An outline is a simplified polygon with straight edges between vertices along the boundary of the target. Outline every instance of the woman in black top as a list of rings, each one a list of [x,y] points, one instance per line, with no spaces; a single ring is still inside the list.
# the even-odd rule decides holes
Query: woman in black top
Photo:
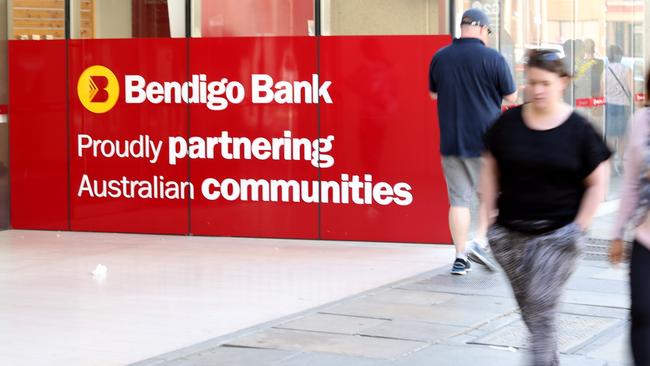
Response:
[[[559,365],[556,327],[557,308],[562,288],[574,270],[584,234],[605,194],[609,167],[607,161],[611,154],[599,135],[585,118],[576,113],[562,99],[563,93],[569,82],[570,76],[558,54],[551,50],[531,50],[528,55],[526,70],[528,104],[506,111],[486,133],[485,165],[481,177],[481,189],[482,199],[488,212],[498,212],[495,223],[489,228],[488,237],[494,256],[507,274],[522,314],[523,319],[531,334],[530,346],[533,366]]]

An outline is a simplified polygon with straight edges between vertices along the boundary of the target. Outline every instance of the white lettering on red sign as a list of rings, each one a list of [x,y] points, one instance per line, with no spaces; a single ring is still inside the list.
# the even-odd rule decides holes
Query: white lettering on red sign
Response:
[[[209,177],[202,181],[200,190],[203,197],[211,201],[222,199],[229,201],[295,202],[370,205],[374,204],[407,206],[413,202],[412,187],[406,182],[391,184],[387,182],[376,182],[371,174],[353,175],[342,173],[339,180],[240,179]],[[270,138],[260,137],[254,138],[230,136],[229,131],[222,131],[220,136],[205,137],[193,136],[187,138],[183,136],[171,136],[167,137],[168,164],[173,166],[183,159],[268,160],[307,161],[315,168],[329,169],[336,163],[332,154],[334,135],[314,139],[295,137],[287,129],[280,137]],[[167,181],[164,176],[154,176],[150,179],[131,179],[125,176],[117,179],[92,179],[84,173],[76,195],[94,198],[194,199],[195,186],[190,182]],[[87,156],[109,158],[127,158],[146,159],[152,164],[159,162],[164,143],[163,139],[156,141],[146,134],[132,140],[116,140],[96,139],[87,134],[79,134],[77,138],[77,157],[82,158]]]
[[[246,90],[242,83],[224,78],[218,81],[208,81],[205,74],[194,74],[190,80],[182,83],[175,81],[147,81],[142,75],[125,75],[124,79],[125,99],[126,104],[139,104],[147,102],[154,104],[169,103],[204,104],[209,109],[215,111],[222,111],[230,105],[243,103],[246,96]],[[275,81],[270,75],[264,74],[251,74],[252,104],[267,104],[271,103],[284,104],[317,103],[321,101],[328,104],[333,104],[329,89],[332,85],[331,81],[325,81],[321,85],[318,74],[313,74],[310,81]]]

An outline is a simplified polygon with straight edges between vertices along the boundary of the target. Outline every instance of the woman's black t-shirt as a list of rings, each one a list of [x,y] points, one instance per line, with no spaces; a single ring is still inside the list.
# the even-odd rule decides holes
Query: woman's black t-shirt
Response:
[[[551,223],[545,228],[549,230],[558,228],[572,222],[577,215],[581,201],[586,189],[584,180],[601,163],[609,158],[611,153],[599,134],[585,118],[573,112],[566,121],[554,128],[547,130],[534,130],[526,126],[522,117],[522,106],[508,110],[502,114],[486,133],[485,138],[487,148],[496,159],[499,172],[499,192],[497,205],[499,210],[497,223],[507,227],[511,227],[513,222],[547,220]]]

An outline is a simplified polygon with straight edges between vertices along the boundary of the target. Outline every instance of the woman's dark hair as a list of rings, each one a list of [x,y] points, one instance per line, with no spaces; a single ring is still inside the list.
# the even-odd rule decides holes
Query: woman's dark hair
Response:
[[[607,49],[607,55],[609,62],[615,63],[619,63],[621,60],[623,55],[623,51],[621,47],[617,45],[610,45]]]
[[[537,68],[554,73],[561,77],[572,77],[565,64],[558,51],[551,49],[532,49],[527,52],[527,60],[526,65],[530,68]]]

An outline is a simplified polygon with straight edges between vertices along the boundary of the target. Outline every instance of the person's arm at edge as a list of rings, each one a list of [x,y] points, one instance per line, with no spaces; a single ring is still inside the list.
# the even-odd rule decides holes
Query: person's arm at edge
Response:
[[[432,59],[429,65],[428,82],[428,88],[429,94],[432,100],[437,100],[438,96],[437,91],[438,91],[437,84],[434,74],[434,70],[437,63],[437,53]]]
[[[624,228],[626,224],[632,216],[637,205],[639,184],[638,176],[640,173],[642,162],[637,146],[638,142],[632,140],[636,138],[643,138],[645,131],[638,131],[642,124],[648,123],[644,119],[637,121],[638,116],[633,116],[628,125],[628,129],[626,139],[626,150],[624,154],[623,169],[623,182],[620,194],[621,196],[617,217],[613,229],[612,238],[609,255],[610,261],[614,264],[621,262],[623,258],[623,240]]]
[[[515,92],[511,94],[504,96],[503,98],[506,102],[511,103],[511,104],[517,102],[518,92],[516,89]]]
[[[497,195],[499,190],[498,185],[498,168],[496,160],[490,152],[483,152],[483,164],[480,175],[480,184],[479,188],[480,202],[480,210],[479,214],[483,216],[489,227],[493,224],[496,218],[496,207]]]

